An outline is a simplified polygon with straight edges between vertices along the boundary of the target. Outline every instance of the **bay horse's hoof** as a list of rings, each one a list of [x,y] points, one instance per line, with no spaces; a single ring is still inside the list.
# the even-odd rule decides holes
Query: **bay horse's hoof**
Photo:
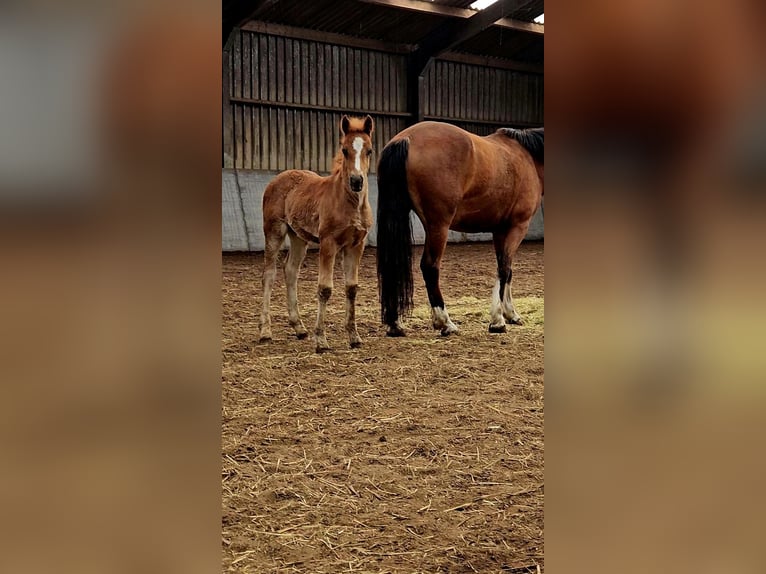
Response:
[[[271,335],[263,335],[259,337],[259,343],[267,343],[273,340]]]
[[[308,332],[297,332],[296,335],[297,339],[302,340],[306,339],[308,336]]]
[[[316,346],[316,353],[319,354],[320,354],[331,351],[331,348],[322,346],[323,347],[318,346],[317,348]]]
[[[362,346],[362,342],[360,341],[354,341],[350,343],[350,348],[354,349],[359,348]]]
[[[386,333],[386,336],[391,337],[405,337],[406,335],[405,331],[401,327],[397,326],[389,326]]]
[[[517,314],[516,314],[512,316],[508,316],[504,314],[504,318],[508,324],[521,325],[525,324],[522,318],[522,317]]]
[[[458,333],[458,329],[456,326],[452,325],[448,325],[448,326],[442,329],[441,332],[441,336],[446,337],[447,337],[453,334]]]
[[[507,332],[507,328],[505,324],[501,325],[491,325],[490,323],[489,328],[489,332],[492,333],[505,333]]]

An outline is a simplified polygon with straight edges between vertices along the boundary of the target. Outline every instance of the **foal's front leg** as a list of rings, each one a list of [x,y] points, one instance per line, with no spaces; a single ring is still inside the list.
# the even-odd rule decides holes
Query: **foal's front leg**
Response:
[[[350,347],[355,348],[360,347],[362,342],[357,331],[355,312],[355,303],[358,285],[358,271],[364,248],[364,240],[357,245],[345,248],[343,252],[343,262],[345,279],[346,295],[346,330],[348,334]]]
[[[324,319],[327,305],[332,292],[333,282],[333,270],[336,256],[338,249],[337,245],[333,239],[329,239],[320,241],[319,260],[318,283],[318,310],[315,331],[316,352],[319,353],[330,350],[325,333]]]

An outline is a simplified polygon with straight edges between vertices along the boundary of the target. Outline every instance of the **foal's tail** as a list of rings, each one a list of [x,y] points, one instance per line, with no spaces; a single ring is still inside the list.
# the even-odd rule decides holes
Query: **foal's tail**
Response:
[[[405,138],[390,142],[383,150],[380,156],[378,167],[377,250],[377,268],[381,306],[381,318],[386,325],[394,326],[399,316],[409,313],[413,306],[412,235],[410,216],[412,205],[408,190],[407,167],[409,140]]]

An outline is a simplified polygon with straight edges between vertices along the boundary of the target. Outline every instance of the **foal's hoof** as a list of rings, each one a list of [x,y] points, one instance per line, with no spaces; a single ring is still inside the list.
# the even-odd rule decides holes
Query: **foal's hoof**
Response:
[[[494,325],[490,324],[489,327],[489,332],[492,333],[505,333],[507,332],[507,328],[505,324],[501,325]]]
[[[259,339],[259,343],[267,343],[271,341],[272,337],[271,333],[265,333],[260,335]]]
[[[362,346],[362,342],[360,341],[354,341],[350,343],[350,348],[355,349],[359,348]]]
[[[318,354],[322,354],[331,351],[331,348],[328,346],[317,346],[316,349],[316,353]]]
[[[308,335],[308,332],[297,332],[296,335],[297,339],[302,340],[306,339]]]

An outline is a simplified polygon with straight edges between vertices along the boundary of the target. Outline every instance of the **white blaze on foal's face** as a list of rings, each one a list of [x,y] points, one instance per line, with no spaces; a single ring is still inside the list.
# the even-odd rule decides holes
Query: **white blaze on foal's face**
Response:
[[[352,146],[355,151],[355,168],[357,172],[361,172],[361,166],[362,150],[364,146],[364,140],[360,137],[356,137],[353,142]]]

